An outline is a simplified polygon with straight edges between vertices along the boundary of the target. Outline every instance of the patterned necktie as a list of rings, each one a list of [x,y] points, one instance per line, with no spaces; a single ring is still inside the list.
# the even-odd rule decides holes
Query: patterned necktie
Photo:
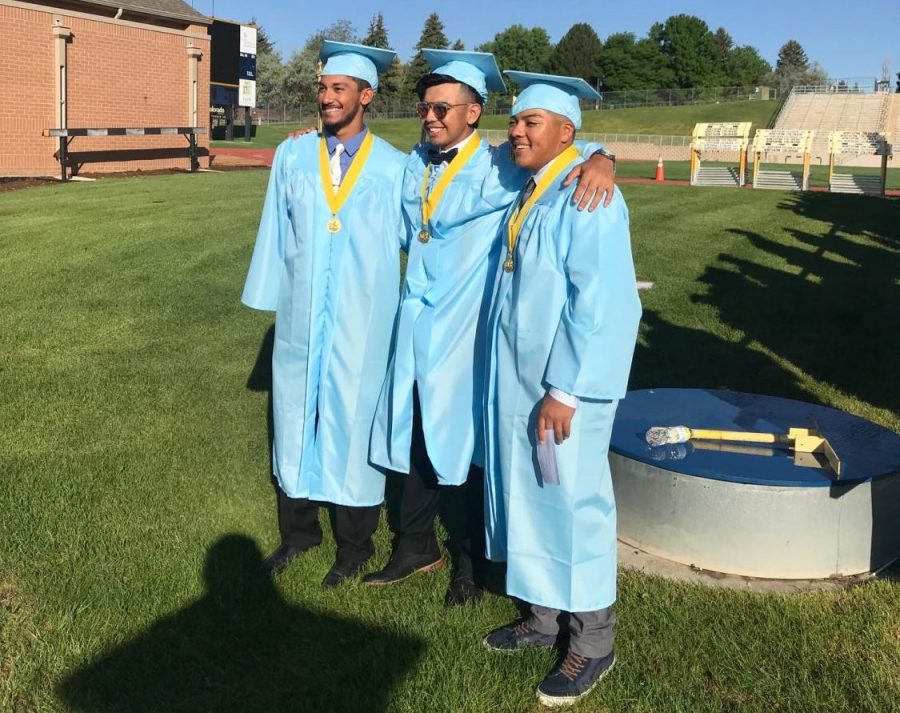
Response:
[[[528,182],[520,195],[516,210],[520,211],[533,193],[536,187],[536,183],[533,177],[528,179]]]
[[[340,158],[344,151],[345,150],[343,144],[337,143],[333,155],[331,156],[329,165],[333,190],[336,194],[338,192],[342,178],[342,172]]]

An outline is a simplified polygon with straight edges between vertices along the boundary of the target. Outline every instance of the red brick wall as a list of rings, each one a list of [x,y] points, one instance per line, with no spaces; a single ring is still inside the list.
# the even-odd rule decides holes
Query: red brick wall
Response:
[[[201,26],[187,28],[198,36],[190,37],[130,23],[102,21],[64,12],[0,4],[0,141],[0,176],[58,175],[60,169],[54,157],[59,140],[40,136],[42,130],[55,127],[55,39],[52,32],[54,14],[62,17],[62,25],[73,31],[68,47],[68,127],[113,127],[186,126],[189,122],[189,42],[202,51],[198,67],[198,126],[209,126],[209,40]],[[81,163],[80,173],[189,168],[185,136],[140,136],[107,138],[76,137],[70,145],[70,155]],[[201,165],[207,166],[208,134],[200,137]]]

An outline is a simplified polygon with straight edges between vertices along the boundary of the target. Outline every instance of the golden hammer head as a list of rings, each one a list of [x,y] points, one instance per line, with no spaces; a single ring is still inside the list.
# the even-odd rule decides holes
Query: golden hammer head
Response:
[[[795,452],[802,453],[816,453],[823,454],[837,477],[841,476],[841,462],[835,451],[824,436],[816,430],[800,428],[790,428],[788,432],[788,438]]]

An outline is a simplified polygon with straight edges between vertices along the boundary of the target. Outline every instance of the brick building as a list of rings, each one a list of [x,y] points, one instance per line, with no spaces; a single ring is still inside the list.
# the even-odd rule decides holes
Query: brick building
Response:
[[[58,139],[43,137],[41,131],[52,128],[147,127],[208,126],[210,40],[206,28],[210,21],[181,0],[31,0],[0,0],[0,176],[58,176]],[[70,144],[70,165],[76,164],[82,172],[105,172],[190,167],[185,136],[77,137]],[[199,137],[201,166],[208,165],[208,133]]]

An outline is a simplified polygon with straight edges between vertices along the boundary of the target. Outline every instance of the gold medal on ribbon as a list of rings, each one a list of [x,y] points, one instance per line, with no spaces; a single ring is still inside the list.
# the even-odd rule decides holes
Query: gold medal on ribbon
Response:
[[[431,236],[428,231],[423,228],[423,229],[419,231],[418,236],[417,236],[420,243],[425,243],[429,242]]]
[[[324,135],[320,138],[319,159],[319,169],[322,186],[325,198],[332,215],[325,227],[330,234],[337,234],[342,228],[342,223],[337,214],[349,197],[371,152],[374,141],[371,132],[367,133],[336,194],[331,183],[331,179],[326,139]]]
[[[512,273],[515,267],[515,262],[512,255],[508,255],[503,264],[503,269],[508,273]]]

